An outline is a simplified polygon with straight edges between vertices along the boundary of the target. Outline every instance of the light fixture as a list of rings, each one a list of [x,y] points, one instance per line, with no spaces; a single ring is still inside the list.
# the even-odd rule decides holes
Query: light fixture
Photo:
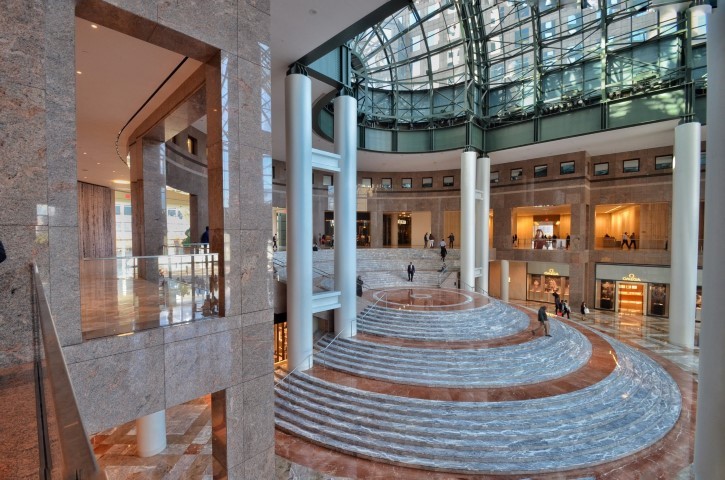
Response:
[[[129,185],[130,183],[130,181],[121,179],[116,179],[112,180],[112,183],[124,185]]]
[[[91,28],[94,29],[98,29],[98,25],[94,24],[91,24]]]
[[[75,72],[79,75],[83,74],[82,73],[82,71],[78,70]]]

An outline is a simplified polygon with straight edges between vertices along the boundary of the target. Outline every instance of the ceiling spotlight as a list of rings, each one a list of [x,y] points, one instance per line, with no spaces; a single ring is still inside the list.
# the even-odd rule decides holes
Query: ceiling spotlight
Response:
[[[78,70],[75,72],[79,75],[83,74],[82,73],[82,71]]]
[[[94,29],[98,29],[98,25],[94,24],[91,24],[91,28]]]

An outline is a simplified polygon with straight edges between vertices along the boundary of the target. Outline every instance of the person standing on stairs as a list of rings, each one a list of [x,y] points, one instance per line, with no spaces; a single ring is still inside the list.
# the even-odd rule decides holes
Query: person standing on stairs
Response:
[[[408,266],[407,269],[408,277],[408,281],[412,282],[413,280],[414,275],[415,271],[415,267],[411,261]]]

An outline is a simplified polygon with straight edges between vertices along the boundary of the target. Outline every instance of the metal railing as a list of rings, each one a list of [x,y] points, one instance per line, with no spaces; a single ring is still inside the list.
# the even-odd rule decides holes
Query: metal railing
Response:
[[[95,455],[85,431],[64,357],[37,267],[32,265],[34,334],[36,346],[35,364],[37,415],[40,458],[40,468],[39,477],[46,480],[54,479],[53,472],[59,470],[63,480],[107,480],[106,473],[98,466]],[[57,438],[60,446],[60,459],[49,441],[50,437]]]

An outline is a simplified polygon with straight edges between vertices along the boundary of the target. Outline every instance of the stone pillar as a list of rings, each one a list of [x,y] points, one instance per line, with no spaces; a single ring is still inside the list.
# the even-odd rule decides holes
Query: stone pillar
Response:
[[[697,121],[678,125],[675,130],[674,163],[673,168],[672,229],[670,240],[671,262],[671,281],[670,324],[669,341],[674,344],[689,348],[694,348],[698,250],[700,166],[700,125]]]
[[[460,251],[460,260],[461,282],[463,289],[471,291],[474,287],[475,251],[475,196],[476,174],[476,159],[477,155],[475,151],[469,151],[461,153],[461,228]]]
[[[312,251],[310,240],[313,234],[312,227],[312,143],[311,80],[303,74],[291,73],[286,78],[286,116],[287,208],[287,271],[288,335],[288,366],[290,370],[297,368],[303,371],[312,367]],[[336,218],[335,232],[336,250],[341,240],[338,225],[340,219]],[[353,277],[353,295],[355,286]]]
[[[163,410],[138,418],[136,422],[137,449],[139,457],[151,457],[163,451],[167,447],[165,410]]]
[[[490,157],[484,156],[479,158],[476,167],[476,190],[481,193],[481,198],[476,203],[476,216],[475,220],[476,228],[475,238],[476,250],[476,266],[481,268],[481,276],[476,279],[476,285],[477,289],[488,294],[489,286],[489,261],[490,257],[489,236],[490,187]]]
[[[721,50],[712,47],[708,52],[707,62],[710,88],[707,95],[708,126],[709,132],[720,132],[709,136],[707,147],[708,158],[705,195],[705,232],[703,266],[703,299],[700,343],[698,396],[694,462],[696,479],[700,480],[725,478],[725,457],[722,452],[725,448],[725,384],[722,380],[725,363],[725,324],[722,320],[722,306],[718,290],[725,281],[725,256],[722,250],[722,240],[725,236],[725,218],[720,209],[725,203],[725,190],[721,187],[725,179],[725,137],[721,133],[725,131],[725,93],[719,86],[725,82],[725,65]],[[708,16],[707,33],[709,46],[725,45],[725,8],[720,7]]]
[[[356,241],[357,179],[357,102],[354,97],[347,95],[339,95],[334,101],[335,115],[334,126],[335,152],[340,155],[340,171],[337,175],[335,194],[335,289],[340,292],[340,308],[336,309],[334,315],[335,333],[345,338],[356,334]]]
[[[139,140],[131,146],[131,187],[133,256],[147,256],[162,255],[167,233],[166,228],[166,172],[165,143],[160,140],[149,138],[144,138]]]
[[[509,302],[509,279],[510,275],[509,268],[509,260],[500,260],[500,284],[501,300],[505,302]]]
[[[391,214],[391,219],[390,246],[398,247],[398,214]]]

